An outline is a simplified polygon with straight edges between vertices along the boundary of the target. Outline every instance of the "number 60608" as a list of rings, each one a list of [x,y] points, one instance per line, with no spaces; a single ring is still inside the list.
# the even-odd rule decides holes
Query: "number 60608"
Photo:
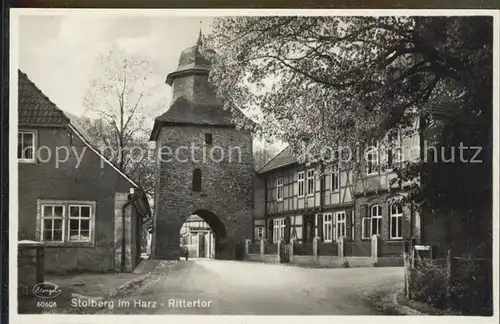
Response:
[[[57,303],[54,301],[38,301],[37,303],[37,307],[42,308],[53,308],[57,307]]]

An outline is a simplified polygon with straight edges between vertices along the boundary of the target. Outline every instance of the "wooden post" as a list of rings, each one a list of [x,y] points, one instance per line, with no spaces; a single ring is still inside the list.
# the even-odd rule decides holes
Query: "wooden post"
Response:
[[[405,294],[407,299],[411,298],[410,297],[410,282],[411,266],[409,253],[405,252],[403,253],[404,267],[404,274]]]

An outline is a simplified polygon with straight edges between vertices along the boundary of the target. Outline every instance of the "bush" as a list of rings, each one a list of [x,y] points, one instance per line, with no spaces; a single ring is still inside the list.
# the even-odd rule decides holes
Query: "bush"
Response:
[[[432,262],[432,260],[425,260],[418,263],[418,265],[413,269],[411,274],[410,289],[412,295],[412,299],[429,304],[436,308],[445,309],[447,308],[446,290],[446,267],[437,265]]]
[[[431,260],[425,260],[419,262],[417,266],[413,270],[410,285],[410,291],[414,300],[427,303],[436,308],[443,309],[452,309],[470,315],[492,315],[492,274],[491,261],[489,261],[489,267],[481,262],[473,260],[458,260],[455,268],[455,272],[452,279],[449,283],[449,298],[447,298],[447,270],[446,265],[437,265]]]
[[[457,260],[456,271],[450,287],[451,291],[451,303],[453,307],[462,311],[467,314],[482,315],[484,316],[493,314],[492,303],[492,265],[491,260],[484,261],[472,260]]]

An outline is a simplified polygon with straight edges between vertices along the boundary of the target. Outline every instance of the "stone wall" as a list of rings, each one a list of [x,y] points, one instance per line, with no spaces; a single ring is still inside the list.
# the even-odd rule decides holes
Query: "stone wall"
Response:
[[[179,155],[168,162],[168,155],[163,154],[163,162],[160,163],[158,199],[156,206],[154,236],[154,257],[162,259],[176,259],[180,257],[179,240],[179,230],[186,218],[200,210],[205,211],[207,215],[212,215],[210,219],[205,219],[214,232],[219,247],[224,246],[223,251],[217,251],[216,257],[234,258],[234,244],[242,243],[244,239],[252,236],[253,227],[252,212],[252,191],[253,169],[252,138],[250,134],[229,127],[191,126],[165,126],[160,131],[157,142],[157,147],[168,147],[173,153],[181,146],[202,148],[192,156],[190,150],[179,150]],[[202,174],[202,192],[194,192],[192,186],[192,175],[195,168],[200,169]],[[205,145],[205,133],[212,133],[213,145]],[[224,155],[220,155],[221,149],[213,149],[217,146],[223,149]],[[220,241],[225,234],[224,245]],[[202,219],[205,215],[198,214]]]
[[[363,256],[345,256],[343,248],[346,242],[340,239],[337,250],[336,248],[337,255],[319,255],[321,244],[318,239],[314,239],[312,255],[296,255],[294,251],[296,247],[293,242],[289,244],[280,244],[277,250],[280,251],[284,250],[287,251],[288,258],[284,260],[280,259],[280,253],[266,253],[266,246],[269,245],[265,240],[260,240],[260,253],[256,253],[249,248],[257,244],[252,244],[250,239],[246,240],[245,245],[246,245],[245,252],[246,250],[245,260],[249,261],[271,263],[287,263],[301,266],[312,267],[337,268],[352,267],[386,267],[403,266],[403,260],[402,255],[382,256],[381,248],[382,244],[380,237],[375,235],[369,242],[371,255]]]

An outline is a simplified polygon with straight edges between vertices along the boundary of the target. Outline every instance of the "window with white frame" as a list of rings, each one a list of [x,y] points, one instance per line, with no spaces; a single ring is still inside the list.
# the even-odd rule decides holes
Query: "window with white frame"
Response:
[[[373,205],[370,209],[370,213],[368,217],[363,217],[362,222],[362,239],[370,239],[374,235],[380,235],[382,226],[382,207],[379,205]]]
[[[333,234],[333,220],[332,213],[326,213],[324,214],[323,215],[323,233],[324,241],[327,242],[332,242],[333,238],[332,236]]]
[[[51,204],[43,204],[41,211],[41,222],[42,226],[41,237],[41,241],[46,242],[56,242],[63,243],[64,223],[65,206],[60,204],[53,203]]]
[[[298,173],[298,196],[300,197],[304,196],[304,171],[302,171]]]
[[[402,239],[403,235],[402,233],[403,221],[403,213],[401,205],[397,203],[393,203],[390,207],[390,238],[393,239]]]
[[[379,205],[375,205],[371,207],[371,236],[374,235],[380,235],[381,233],[382,213],[382,207]]]
[[[344,211],[340,211],[342,212],[336,212],[336,227],[337,231],[336,235],[337,239],[341,238],[346,236],[346,212]]]
[[[276,243],[280,241],[282,239],[284,239],[285,227],[285,219],[283,218],[273,219],[273,242]]]
[[[35,162],[35,150],[36,152],[35,143],[35,131],[18,131],[18,150],[17,154],[18,156],[18,160],[22,162]]]
[[[313,169],[311,169],[307,171],[307,194],[309,195],[313,195],[314,193],[315,172],[315,170]]]
[[[378,172],[379,160],[379,152],[378,143],[377,141],[373,141],[368,147],[366,153],[366,169],[367,175],[375,174]]]
[[[90,236],[91,228],[90,230],[91,216],[91,205],[76,205],[69,204],[69,232],[68,241],[73,242],[90,242]]]
[[[276,180],[276,190],[277,200],[279,201],[283,200],[283,177],[278,177]]]
[[[39,200],[39,221],[37,226],[39,226],[39,240],[43,242],[64,244],[65,243],[92,243],[95,217],[95,202],[66,201],[44,200]]]
[[[332,187],[332,191],[336,191],[339,190],[340,182],[340,173],[338,165],[334,165],[332,171],[331,178],[332,182],[331,187]]]

